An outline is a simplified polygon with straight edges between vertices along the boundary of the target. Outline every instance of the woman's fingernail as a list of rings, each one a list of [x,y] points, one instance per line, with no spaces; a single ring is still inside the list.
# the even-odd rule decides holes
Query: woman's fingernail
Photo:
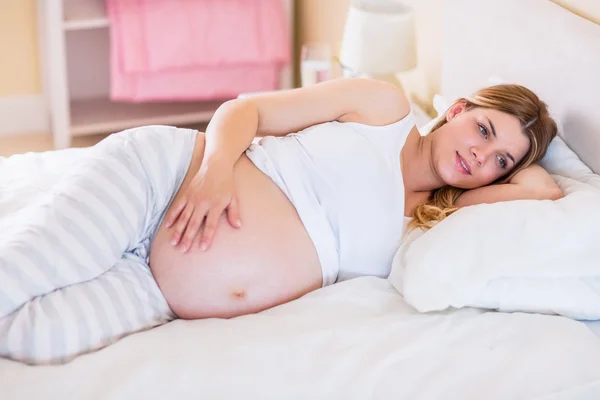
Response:
[[[173,239],[172,238],[171,243],[173,246],[177,245],[178,242],[177,239]]]
[[[203,242],[200,245],[199,250],[201,251],[205,251],[207,248],[207,243]]]
[[[235,221],[236,227],[241,228],[242,224],[240,220],[237,220],[236,223]]]

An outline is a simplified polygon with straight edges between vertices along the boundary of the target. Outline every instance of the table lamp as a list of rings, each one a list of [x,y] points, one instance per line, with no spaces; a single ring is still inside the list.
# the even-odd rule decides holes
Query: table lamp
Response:
[[[350,5],[345,26],[340,55],[340,61],[345,77],[367,77],[389,81],[402,88],[395,74],[415,68],[417,63],[415,33],[414,12],[412,8],[398,1],[388,0],[353,0]]]

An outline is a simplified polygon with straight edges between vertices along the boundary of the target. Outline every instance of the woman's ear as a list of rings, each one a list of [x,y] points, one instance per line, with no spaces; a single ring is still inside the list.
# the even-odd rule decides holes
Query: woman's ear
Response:
[[[467,104],[465,100],[460,100],[456,102],[447,110],[446,115],[446,120],[449,122],[466,110],[467,106]]]

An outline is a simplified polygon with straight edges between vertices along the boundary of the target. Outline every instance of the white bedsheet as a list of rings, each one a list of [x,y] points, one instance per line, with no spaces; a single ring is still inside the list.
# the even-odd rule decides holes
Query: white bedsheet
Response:
[[[128,337],[101,351],[81,357],[66,365],[46,367],[32,367],[0,359],[0,398],[4,400],[37,398],[96,399],[234,398],[287,399],[301,398],[324,399],[408,398],[413,399],[489,399],[538,398],[551,399],[600,398],[600,341],[584,324],[562,317],[525,314],[506,314],[467,309],[431,314],[419,314],[406,304],[387,280],[365,277],[324,288],[293,302],[258,314],[227,320],[176,321],[156,329]],[[7,160],[0,158],[0,218],[9,218],[10,211],[35,200],[76,158],[86,154],[82,149],[53,153],[31,154]]]
[[[296,301],[259,314],[228,320],[176,321],[162,327],[126,338],[112,346],[59,367],[32,367],[0,360],[0,385],[3,399],[48,398],[121,399],[208,398],[256,398],[365,399],[369,398],[444,399],[492,399],[539,398],[564,391],[585,390],[585,395],[600,394],[600,341],[581,323],[561,317],[538,315],[492,313],[469,309],[430,315],[419,314],[409,307],[384,279],[366,277],[349,281],[314,292]]]

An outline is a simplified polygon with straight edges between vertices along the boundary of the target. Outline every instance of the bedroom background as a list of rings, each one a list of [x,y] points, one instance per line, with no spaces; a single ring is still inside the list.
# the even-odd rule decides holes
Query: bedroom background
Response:
[[[44,129],[45,104],[43,100],[38,37],[37,0],[0,0],[0,156],[30,151],[44,151],[52,148],[52,138]],[[445,5],[445,0],[403,0],[415,8],[416,17],[418,66],[413,70],[399,75],[405,89],[412,100],[428,112],[432,112],[431,102],[434,94],[438,93],[441,75],[441,35],[442,11],[444,6],[451,6],[451,0]],[[351,0],[296,0],[294,13],[295,25],[295,84],[298,85],[298,56],[302,43],[327,43],[334,52],[338,51],[342,37],[348,6]],[[596,23],[600,23],[600,2],[596,0],[551,0],[573,12]],[[73,146],[88,146],[99,140],[102,136],[88,136],[75,139]],[[333,77],[341,76],[340,68],[334,68]]]
[[[119,341],[105,349],[62,366],[31,366],[0,359],[0,386],[3,400],[30,398],[191,398],[206,397],[363,399],[368,398],[544,399],[549,400],[600,399],[600,273],[597,240],[600,235],[600,170],[600,116],[595,107],[600,67],[600,26],[548,0],[443,0],[442,29],[430,31],[433,20],[417,1],[420,22],[437,48],[426,50],[433,57],[442,48],[441,76],[430,81],[422,67],[401,77],[407,89],[427,102],[431,92],[437,92],[435,109],[445,109],[439,98],[452,99],[497,77],[534,87],[553,108],[563,135],[553,142],[542,167],[554,175],[567,196],[555,202],[502,202],[468,208],[454,214],[436,229],[404,239],[393,260],[388,279],[369,276],[338,283],[261,314],[226,320],[177,321]],[[28,207],[53,198],[54,186],[72,171],[86,151],[36,153],[0,160],[0,190],[0,222],[0,248],[21,249],[12,232],[22,232],[22,221],[36,221],[37,209]],[[320,13],[309,17],[321,30],[316,41],[338,42],[346,6],[323,0],[314,6]],[[55,337],[72,348],[85,341],[88,330],[78,329],[71,335],[36,335],[47,352]],[[46,261],[57,242],[73,255],[72,234],[42,247],[39,240],[28,243]],[[17,334],[0,341],[0,353],[10,345],[31,343]],[[35,260],[21,251],[12,264],[20,275],[23,261]],[[296,19],[306,23],[305,3],[300,0]],[[135,3],[170,3],[174,0],[114,0]],[[267,0],[209,0],[241,4]],[[0,120],[0,127],[8,127],[10,120]],[[37,0],[52,5],[62,0]],[[10,46],[17,39],[4,36]],[[8,285],[9,294],[20,287]],[[114,209],[125,210],[120,200]],[[299,37],[297,43],[315,41]],[[299,27],[299,33],[316,32]],[[187,4],[198,4],[204,0],[190,0]],[[112,0],[65,0],[75,2]],[[38,232],[25,227],[27,235]]]

